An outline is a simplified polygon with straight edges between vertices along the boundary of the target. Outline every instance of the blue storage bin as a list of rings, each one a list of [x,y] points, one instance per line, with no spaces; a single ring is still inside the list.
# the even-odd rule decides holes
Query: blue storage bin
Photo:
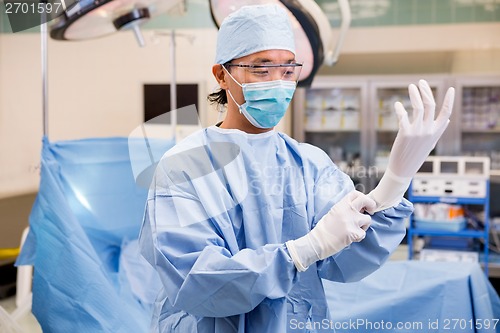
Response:
[[[434,220],[422,219],[414,218],[414,227],[419,229],[436,230],[450,231],[455,232],[460,231],[466,228],[466,219],[462,217],[463,218],[458,218],[450,220]]]

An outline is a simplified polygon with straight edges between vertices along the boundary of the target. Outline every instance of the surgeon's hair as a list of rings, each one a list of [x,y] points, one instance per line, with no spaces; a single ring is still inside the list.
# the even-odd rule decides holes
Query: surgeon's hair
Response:
[[[220,106],[224,106],[228,103],[226,90],[221,88],[219,88],[219,89],[211,93],[207,96],[207,100],[212,104],[216,104]],[[229,72],[231,67],[226,65],[230,63],[230,61],[224,64],[224,66]]]
[[[215,104],[222,105],[222,106],[226,105],[228,101],[225,89],[219,88],[219,89],[209,94],[207,98],[210,103],[211,104]]]

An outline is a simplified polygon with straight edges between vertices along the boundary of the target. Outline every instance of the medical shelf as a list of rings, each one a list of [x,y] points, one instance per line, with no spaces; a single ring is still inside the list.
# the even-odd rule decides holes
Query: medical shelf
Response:
[[[484,239],[483,255],[482,257],[485,274],[489,275],[489,229],[490,223],[489,219],[490,205],[489,195],[490,191],[489,170],[490,162],[488,157],[455,157],[433,156],[428,158],[413,180],[408,191],[408,200],[414,204],[421,203],[444,203],[458,205],[482,206],[484,212],[483,229],[477,230],[468,228],[456,231],[436,229],[416,228],[413,213],[410,217],[408,229],[408,256],[410,260],[414,257],[413,243],[416,236],[465,238]],[[453,196],[454,190],[461,193],[466,196]],[[440,184],[447,184],[441,188]],[[426,192],[433,195],[425,195]]]
[[[479,238],[484,236],[484,232],[475,230],[466,230],[468,229],[457,231],[452,231],[432,229],[412,228],[412,234],[414,235],[418,235],[441,236],[449,236],[460,237]]]
[[[444,196],[438,197],[440,196],[420,196],[412,195],[412,203],[422,203],[437,202],[451,204],[455,204],[459,205],[464,204],[481,205],[487,203],[488,199],[487,197],[481,198],[462,197]]]

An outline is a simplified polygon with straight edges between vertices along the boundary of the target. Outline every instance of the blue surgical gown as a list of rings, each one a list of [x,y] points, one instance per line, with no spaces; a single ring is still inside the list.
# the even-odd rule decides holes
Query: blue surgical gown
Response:
[[[250,134],[234,129],[223,129],[213,126],[192,135],[167,152],[158,165],[148,199],[140,239],[142,255],[155,267],[164,287],[157,300],[152,332],[180,332],[227,333],[330,332],[329,314],[321,279],[346,282],[359,280],[379,268],[401,241],[405,233],[404,219],[412,212],[412,205],[404,199],[399,205],[374,214],[365,239],[358,243],[354,243],[335,255],[313,264],[304,272],[297,271],[284,242],[306,235],[333,205],[355,188],[351,179],[339,169],[321,149],[308,144],[300,143],[282,133],[272,131],[261,134]]]

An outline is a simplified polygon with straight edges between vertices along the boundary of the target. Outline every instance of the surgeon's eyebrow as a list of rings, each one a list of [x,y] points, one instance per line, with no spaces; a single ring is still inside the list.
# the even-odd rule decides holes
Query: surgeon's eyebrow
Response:
[[[256,58],[255,60],[254,58],[252,62],[257,63],[272,63],[274,62],[270,59],[266,58]],[[295,62],[295,58],[291,58],[290,60],[287,60],[283,63],[291,63]]]

